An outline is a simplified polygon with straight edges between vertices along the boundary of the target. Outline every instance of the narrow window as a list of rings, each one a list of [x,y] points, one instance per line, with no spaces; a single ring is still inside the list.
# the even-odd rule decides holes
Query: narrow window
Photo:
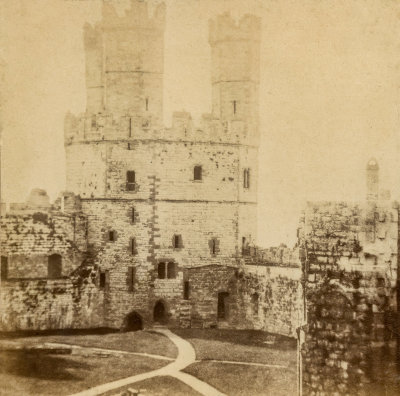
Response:
[[[48,278],[53,279],[60,278],[62,274],[62,257],[58,254],[54,254],[48,257]]]
[[[149,108],[149,98],[146,98],[145,101],[145,106],[147,112]]]
[[[253,309],[253,313],[254,315],[258,315],[259,313],[259,295],[256,293],[254,293],[251,298],[252,307]]]
[[[176,250],[176,248],[181,248],[182,246],[182,239],[181,235],[179,235],[175,234],[173,237],[173,246]]]
[[[101,273],[100,271],[99,282],[99,287],[100,289],[104,289],[106,284],[106,274],[103,270]]]
[[[233,102],[233,114],[236,114],[237,110],[237,102],[235,99]]]
[[[1,259],[1,268],[0,279],[3,280],[7,280],[8,278],[8,257],[2,256]]]
[[[184,284],[184,298],[185,300],[189,300],[190,294],[189,281],[185,281]]]
[[[166,266],[164,262],[160,262],[158,265],[158,278],[161,279],[165,279],[166,275]]]
[[[247,252],[247,244],[246,237],[242,237],[242,253],[244,256]]]
[[[194,169],[194,180],[202,180],[202,166],[195,166]]]
[[[116,236],[115,233],[116,235],[115,231],[112,230],[108,232],[108,238],[110,242],[112,242],[116,240]]]
[[[135,171],[129,170],[126,174],[126,189],[129,191],[134,191],[135,189]]]
[[[133,225],[135,222],[135,208],[132,208],[131,211],[131,221]]]
[[[130,243],[130,251],[132,255],[136,255],[137,253],[137,249],[136,238],[132,237],[134,238],[131,238]]]
[[[132,135],[132,118],[129,118],[129,137],[133,136]]]
[[[246,169],[244,169],[243,176],[243,185],[246,189],[250,188],[250,169],[248,168]]]
[[[136,268],[132,266],[130,266],[129,268],[128,266],[127,282],[128,290],[133,293],[134,289],[136,274]]]
[[[212,254],[215,255],[216,253],[216,239],[214,238],[212,239],[211,248]]]
[[[97,115],[93,115],[91,119],[91,126],[92,128],[96,128],[97,127],[96,116]]]
[[[171,262],[168,263],[167,272],[167,278],[170,279],[175,279],[176,277],[176,267],[175,263]]]
[[[129,142],[127,145],[127,149],[130,150],[131,150],[131,145]]]

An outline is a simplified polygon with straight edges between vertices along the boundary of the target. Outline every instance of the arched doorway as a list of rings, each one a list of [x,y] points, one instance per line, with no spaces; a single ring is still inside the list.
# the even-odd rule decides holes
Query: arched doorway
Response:
[[[124,330],[127,331],[134,331],[143,330],[143,320],[141,316],[136,312],[134,311],[129,314],[125,319],[124,324]]]
[[[163,302],[158,300],[154,307],[153,314],[154,323],[155,322],[157,322],[161,324],[166,324],[167,320],[167,315],[165,306]]]

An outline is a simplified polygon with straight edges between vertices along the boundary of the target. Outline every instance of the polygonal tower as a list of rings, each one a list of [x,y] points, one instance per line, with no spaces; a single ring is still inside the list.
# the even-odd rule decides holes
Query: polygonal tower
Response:
[[[213,113],[203,115],[200,127],[194,126],[190,114],[184,112],[174,113],[172,128],[161,128],[162,106],[163,36],[165,20],[165,6],[159,4],[151,16],[145,1],[131,0],[131,8],[122,16],[118,16],[110,3],[104,3],[102,21],[94,26],[85,26],[85,41],[87,88],[87,112],[79,116],[67,115],[65,123],[65,145],[67,160],[67,189],[81,196],[82,210],[88,217],[88,243],[99,270],[98,285],[101,291],[105,326],[119,326],[131,311],[148,321],[164,317],[177,322],[190,304],[189,292],[191,279],[188,269],[193,267],[236,265],[256,238],[257,216],[258,118],[258,73],[260,22],[258,18],[246,16],[237,24],[226,14],[210,24],[213,72]]]

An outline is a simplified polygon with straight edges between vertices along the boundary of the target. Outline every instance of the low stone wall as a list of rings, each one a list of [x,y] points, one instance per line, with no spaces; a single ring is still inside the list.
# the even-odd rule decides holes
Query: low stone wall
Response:
[[[20,280],[16,279],[2,282],[0,290],[0,331],[57,329],[68,328],[86,328],[103,326],[102,308],[102,294],[94,284],[94,277],[90,269],[87,270],[75,277],[60,279],[29,279]]]

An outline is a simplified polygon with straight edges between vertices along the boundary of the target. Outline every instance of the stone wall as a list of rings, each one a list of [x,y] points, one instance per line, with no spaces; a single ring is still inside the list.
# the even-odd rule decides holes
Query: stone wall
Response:
[[[305,290],[307,322],[303,347],[303,385],[305,394],[362,394],[374,379],[373,371],[371,367],[375,356],[382,354],[382,347],[389,348],[395,340],[394,328],[397,311],[396,295],[398,244],[398,215],[397,204],[370,201],[362,204],[340,203],[311,203],[307,205],[299,231]]]

